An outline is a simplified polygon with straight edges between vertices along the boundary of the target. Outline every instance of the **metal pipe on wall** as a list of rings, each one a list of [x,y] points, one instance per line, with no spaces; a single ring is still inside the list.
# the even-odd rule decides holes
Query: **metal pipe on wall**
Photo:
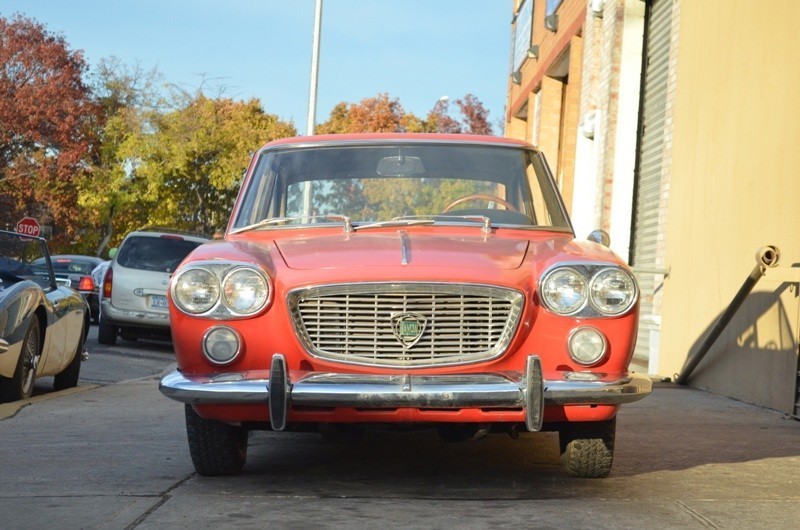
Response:
[[[729,305],[714,325],[697,351],[692,357],[676,380],[678,384],[685,385],[695,368],[708,352],[741,306],[756,284],[765,273],[767,269],[777,266],[780,256],[780,250],[774,246],[766,246],[759,249],[756,254],[756,265],[750,273]]]

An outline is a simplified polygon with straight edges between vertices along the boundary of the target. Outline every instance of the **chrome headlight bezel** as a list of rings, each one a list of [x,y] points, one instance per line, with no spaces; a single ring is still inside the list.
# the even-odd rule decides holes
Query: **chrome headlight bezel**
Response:
[[[172,300],[178,310],[185,314],[192,316],[223,320],[253,317],[261,313],[271,304],[273,288],[270,276],[258,266],[248,262],[206,260],[190,263],[176,272],[170,284],[170,292]],[[188,278],[187,274],[197,270],[202,270],[213,275],[217,283],[218,289],[218,295],[215,303],[207,310],[200,312],[193,311],[184,305],[177,296],[177,292],[182,286],[181,282],[184,278]],[[229,300],[224,291],[227,282],[240,271],[245,271],[259,282],[266,294],[259,303],[245,310],[239,310]]]
[[[639,297],[638,285],[634,276],[627,268],[618,265],[601,262],[571,262],[554,264],[545,271],[540,278],[538,285],[538,297],[544,307],[548,310],[558,315],[579,318],[610,318],[622,316],[630,312],[637,304]],[[546,294],[546,283],[562,271],[570,271],[583,277],[585,289],[584,303],[578,307],[559,308]],[[629,281],[630,295],[627,303],[614,311],[610,311],[601,303],[596,300],[592,290],[598,279],[609,272],[624,274]]]

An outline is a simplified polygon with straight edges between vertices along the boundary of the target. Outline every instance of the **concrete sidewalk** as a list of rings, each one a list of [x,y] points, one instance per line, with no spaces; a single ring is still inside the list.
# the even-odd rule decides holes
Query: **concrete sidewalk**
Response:
[[[254,433],[247,464],[241,476],[208,479],[194,475],[185,439],[182,406],[161,396],[154,378],[85,390],[35,402],[0,422],[0,508],[4,528],[39,528],[57,524],[60,528],[262,527],[349,527],[465,528],[502,527],[596,528],[600,527],[719,528],[788,528],[800,525],[800,422],[781,414],[699,391],[660,383],[649,398],[623,407],[619,417],[616,455],[611,477],[603,480],[583,480],[566,477],[558,462],[557,438],[551,433],[528,434],[517,440],[498,434],[477,442],[444,444],[431,432],[376,433],[361,443],[347,446],[327,444],[318,435],[294,433]]]

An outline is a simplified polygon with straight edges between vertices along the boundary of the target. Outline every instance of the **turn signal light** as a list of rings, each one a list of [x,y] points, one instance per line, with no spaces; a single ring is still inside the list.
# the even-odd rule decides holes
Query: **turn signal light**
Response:
[[[103,298],[110,298],[112,293],[112,289],[113,269],[112,267],[108,267],[104,278],[103,285],[103,295],[102,293]]]

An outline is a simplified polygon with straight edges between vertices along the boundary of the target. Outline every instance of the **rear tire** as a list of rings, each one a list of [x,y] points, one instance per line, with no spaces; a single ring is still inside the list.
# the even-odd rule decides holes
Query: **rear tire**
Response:
[[[223,422],[205,419],[198,415],[191,405],[185,404],[185,411],[187,434],[192,462],[198,474],[205,476],[231,475],[239,472],[245,464],[246,459],[249,431],[242,427],[233,426]]]
[[[36,369],[40,356],[39,344],[40,340],[39,331],[39,321],[36,315],[33,315],[25,336],[14,374],[11,379],[0,378],[0,403],[15,401],[31,397],[36,375]]]
[[[570,476],[582,478],[604,478],[608,476],[612,466],[615,440],[616,418],[607,421],[595,422],[581,422],[564,424],[559,427],[559,438],[562,464]]]
[[[102,317],[100,319],[98,331],[98,341],[100,344],[113,346],[116,345],[117,339],[117,327],[108,325]]]
[[[86,335],[86,325],[81,332],[80,338],[78,342],[74,356],[69,365],[61,372],[54,376],[54,381],[53,386],[55,391],[76,387],[78,383],[82,360],[84,343]]]

